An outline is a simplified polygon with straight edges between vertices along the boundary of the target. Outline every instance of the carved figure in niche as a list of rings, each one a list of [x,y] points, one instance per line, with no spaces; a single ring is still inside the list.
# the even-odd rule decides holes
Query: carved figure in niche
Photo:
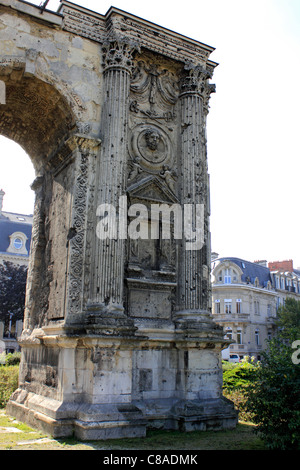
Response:
[[[166,183],[173,193],[175,194],[176,189],[175,186],[177,178],[177,174],[173,169],[172,171],[168,165],[163,165],[163,168],[161,172],[160,171],[160,176],[164,179]]]
[[[135,177],[139,175],[142,171],[142,169],[140,165],[141,158],[139,157],[135,157],[131,163],[130,161],[130,172],[128,176],[128,180],[129,182],[135,179]]]

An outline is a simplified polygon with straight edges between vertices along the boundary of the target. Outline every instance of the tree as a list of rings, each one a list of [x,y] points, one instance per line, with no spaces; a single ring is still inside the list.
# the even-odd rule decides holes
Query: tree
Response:
[[[252,413],[252,420],[257,426],[257,430],[269,448],[281,450],[300,449],[300,364],[295,364],[292,358],[294,351],[292,347],[293,341],[300,338],[299,318],[300,312],[300,303],[292,299],[286,299],[285,307],[280,308],[278,315],[278,334],[269,342],[267,350],[263,353],[261,365],[257,368],[254,381],[247,390],[246,411]]]
[[[4,322],[4,331],[7,332],[9,327],[10,318],[12,317],[14,322],[18,320],[23,320],[23,318],[25,303],[26,281],[27,277],[27,267],[16,265],[10,262],[6,261],[2,264],[0,264],[0,321]]]
[[[290,342],[300,339],[300,302],[293,298],[287,298],[284,306],[280,306],[277,313],[277,327],[280,331],[281,336],[286,338]]]

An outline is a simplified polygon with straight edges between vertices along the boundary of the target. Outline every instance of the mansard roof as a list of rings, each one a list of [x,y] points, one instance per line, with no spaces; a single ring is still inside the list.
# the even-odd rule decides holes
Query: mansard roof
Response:
[[[241,280],[242,282],[254,284],[256,278],[258,278],[259,283],[262,287],[266,287],[268,282],[272,282],[271,276],[269,268],[243,259],[232,257],[224,258],[219,258],[214,260],[216,268],[218,264],[227,261],[231,262],[238,266],[242,272]]]

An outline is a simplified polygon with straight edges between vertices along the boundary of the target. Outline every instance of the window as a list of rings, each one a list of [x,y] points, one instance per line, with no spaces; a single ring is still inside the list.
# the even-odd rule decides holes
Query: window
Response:
[[[281,278],[281,289],[285,289],[285,282],[284,278]]]
[[[19,238],[15,238],[13,242],[14,247],[18,250],[20,250],[21,249],[23,245],[23,241]]]
[[[297,282],[295,281],[293,281],[293,290],[296,294],[297,292]]]
[[[215,300],[215,314],[220,314],[220,300]]]
[[[236,302],[236,313],[240,314],[241,312],[241,299],[237,299]]]
[[[255,342],[256,346],[259,346],[259,340],[260,342],[259,337],[259,329],[256,329],[255,332]]]
[[[254,303],[254,312],[255,314],[259,314],[260,312],[260,308],[259,301],[255,300]]]
[[[231,314],[232,312],[232,306],[231,302],[233,301],[229,300],[226,300],[225,298],[224,304],[224,308],[225,314]]]
[[[10,243],[6,251],[9,253],[13,253],[19,255],[28,255],[28,252],[26,248],[26,242],[28,239],[25,233],[18,231],[19,232],[15,232],[10,235],[9,234]]]
[[[272,338],[272,332],[270,331],[268,331],[267,335],[269,342]]]
[[[281,303],[281,301],[280,297],[277,297],[276,300],[276,310],[280,307]]]
[[[267,315],[270,316],[272,315],[273,311],[273,309],[272,304],[268,304],[267,307]]]
[[[242,344],[242,331],[243,330],[239,329],[237,331],[237,344]]]
[[[224,279],[224,283],[227,284],[231,284],[231,269],[228,268],[224,270],[225,272]]]
[[[231,328],[227,328],[226,331],[225,337],[226,337],[230,340],[232,340],[232,330]]]

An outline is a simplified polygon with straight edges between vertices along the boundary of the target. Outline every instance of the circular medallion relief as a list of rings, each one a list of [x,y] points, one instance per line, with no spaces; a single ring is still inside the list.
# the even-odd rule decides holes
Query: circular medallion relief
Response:
[[[165,164],[171,164],[172,160],[171,143],[169,138],[165,131],[160,127],[148,124],[137,125],[133,130],[130,141],[131,146],[130,150],[133,158],[139,157],[139,161],[140,165],[153,170],[161,170]]]

